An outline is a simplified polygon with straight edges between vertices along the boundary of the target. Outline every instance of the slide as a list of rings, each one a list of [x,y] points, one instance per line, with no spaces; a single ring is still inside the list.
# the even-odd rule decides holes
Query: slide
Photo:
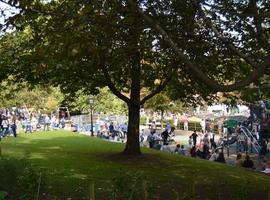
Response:
[[[233,137],[229,138],[228,142],[227,140],[225,140],[223,142],[225,146],[230,145],[236,142],[237,140],[237,136],[231,136]]]

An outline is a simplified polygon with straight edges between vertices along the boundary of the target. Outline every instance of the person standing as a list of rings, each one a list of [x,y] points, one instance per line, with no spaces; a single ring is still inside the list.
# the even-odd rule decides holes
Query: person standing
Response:
[[[246,148],[245,147],[245,142],[246,138],[244,134],[240,133],[237,135],[238,148],[239,152],[245,152]]]
[[[3,116],[2,124],[3,130],[3,136],[6,136],[8,134],[9,122],[7,117],[5,116]]]
[[[167,139],[168,141],[169,134],[167,130],[167,128],[165,131],[161,133],[161,136],[163,140],[163,145],[168,145]]]
[[[123,133],[123,138],[126,138],[126,136],[127,138],[128,128],[126,121],[123,125],[122,123],[121,129]]]
[[[31,126],[33,131],[36,131],[37,129],[37,119],[35,115],[33,114],[31,118]]]
[[[155,121],[153,121],[150,127],[150,131],[152,135],[156,132],[156,126]]]
[[[115,134],[115,127],[113,122],[111,122],[109,126],[109,134],[114,140]]]
[[[212,150],[212,152],[216,150],[215,149],[217,148],[217,145],[215,141],[211,138],[210,141],[210,147]]]
[[[210,131],[212,135],[213,141],[214,139],[215,134],[214,131],[214,120],[211,120],[210,125],[209,124]]]
[[[167,123],[165,129],[168,133],[169,135],[171,133],[172,129],[171,125]]]
[[[2,122],[4,118],[4,116],[1,110],[0,115],[0,138],[3,137],[3,129]]]
[[[173,121],[174,127],[176,127],[178,126],[178,120],[177,116],[174,116],[174,123]]]
[[[267,152],[267,142],[264,138],[262,141],[260,152],[259,150],[258,160],[261,161],[263,160]]]
[[[60,121],[61,127],[63,130],[65,127],[66,121],[64,117],[62,117]]]
[[[207,146],[208,148],[209,146],[209,140],[207,132],[204,136],[203,140],[203,144]]]
[[[154,138],[152,134],[151,133],[147,136],[147,140],[146,140],[149,144],[149,148],[153,148],[154,142]]]
[[[196,129],[191,135],[191,136],[193,140],[193,146],[196,146],[197,142],[198,133],[197,135],[196,131]]]
[[[11,119],[11,129],[14,136],[15,137],[17,137],[17,128],[16,119],[16,115],[14,114],[12,114]]]
[[[44,131],[47,130],[45,131],[49,131],[50,122],[50,118],[48,114],[47,114],[44,121],[45,122],[44,125]]]
[[[183,122],[184,120],[184,130],[186,130],[187,132],[188,128],[188,118],[185,114],[184,118]]]

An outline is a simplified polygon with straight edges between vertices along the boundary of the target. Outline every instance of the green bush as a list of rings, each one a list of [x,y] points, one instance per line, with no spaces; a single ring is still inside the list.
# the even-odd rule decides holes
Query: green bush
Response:
[[[144,125],[146,122],[146,117],[145,116],[141,116],[140,119],[140,125]]]
[[[173,120],[164,120],[163,123],[164,125],[169,124],[172,126],[175,126],[173,124]]]
[[[8,193],[4,191],[0,191],[0,200],[5,200],[7,198],[8,194]]]
[[[142,187],[141,187],[143,184],[143,177],[142,173],[138,172],[137,173],[121,172],[120,174],[113,178],[112,182],[112,186],[111,199],[114,200],[138,199],[142,199],[143,198]]]

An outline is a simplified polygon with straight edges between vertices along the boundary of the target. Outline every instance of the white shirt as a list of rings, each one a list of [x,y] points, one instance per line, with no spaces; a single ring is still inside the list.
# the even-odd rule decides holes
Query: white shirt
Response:
[[[213,153],[209,159],[211,161],[215,161],[217,159],[218,155],[215,153]]]
[[[270,174],[270,168],[267,168],[263,171],[261,172],[265,173]]]
[[[47,116],[46,115],[45,122],[46,124],[50,123],[50,118]]]
[[[2,121],[2,124],[3,128],[7,128],[9,123],[8,120],[7,121],[6,119]]]

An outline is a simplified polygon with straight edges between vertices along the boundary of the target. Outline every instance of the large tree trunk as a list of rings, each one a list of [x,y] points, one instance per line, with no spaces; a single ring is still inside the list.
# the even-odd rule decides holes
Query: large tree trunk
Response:
[[[139,142],[139,133],[140,111],[140,93],[141,87],[140,83],[141,75],[141,56],[140,49],[138,45],[140,40],[140,36],[142,31],[141,29],[134,30],[130,28],[129,33],[128,46],[131,47],[131,50],[127,52],[130,57],[131,65],[130,76],[131,74],[131,81],[130,100],[128,103],[129,115],[128,128],[127,141],[126,146],[123,152],[125,155],[134,156],[141,154]],[[135,27],[139,27],[140,23],[137,19],[139,15],[136,10],[135,10],[129,5],[130,10],[130,14],[131,14],[129,19],[133,21]]]
[[[128,128],[127,141],[126,146],[123,153],[126,155],[134,156],[139,155],[141,154],[139,140],[139,131],[140,113],[140,105],[132,104],[130,104],[129,107],[129,115]]]
[[[132,58],[131,79],[132,81],[131,86],[131,90],[130,101],[128,104],[129,113],[128,124],[128,128],[127,141],[126,146],[123,153],[126,155],[134,156],[139,155],[141,154],[140,149],[139,140],[139,136],[140,114],[140,77],[141,73],[140,64],[140,54],[138,50],[133,52]]]

